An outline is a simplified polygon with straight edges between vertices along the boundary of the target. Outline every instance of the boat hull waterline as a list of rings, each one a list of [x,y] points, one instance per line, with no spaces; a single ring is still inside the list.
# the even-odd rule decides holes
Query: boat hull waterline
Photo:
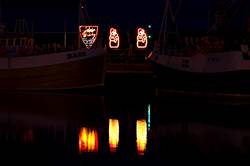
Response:
[[[104,86],[105,64],[105,50],[101,48],[94,48],[89,50],[85,49],[78,50],[74,51],[62,52],[52,54],[38,55],[23,57],[4,57],[0,58],[0,90],[53,90],[76,89],[83,89],[91,87],[97,87]]]

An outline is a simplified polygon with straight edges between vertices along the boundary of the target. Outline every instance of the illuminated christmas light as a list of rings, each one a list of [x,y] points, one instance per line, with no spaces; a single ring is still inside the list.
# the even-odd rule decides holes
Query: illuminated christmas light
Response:
[[[142,28],[138,28],[137,33],[137,48],[146,48],[148,43],[147,35],[144,29]]]
[[[84,44],[88,49],[92,47],[97,37],[98,33],[98,26],[92,25],[88,26],[79,26],[80,37],[82,40]]]
[[[119,48],[120,42],[119,36],[116,29],[114,28],[110,28],[109,41],[109,47],[112,48]]]

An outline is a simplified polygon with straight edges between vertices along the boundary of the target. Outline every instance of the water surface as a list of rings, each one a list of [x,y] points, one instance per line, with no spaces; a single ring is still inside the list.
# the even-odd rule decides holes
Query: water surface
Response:
[[[171,97],[167,97],[124,96],[120,95],[108,96],[69,94],[34,93],[0,93],[0,143],[1,161],[7,165],[18,163],[28,165],[40,164],[47,165],[98,165],[102,164],[109,165],[126,165],[130,164],[149,165],[153,163],[157,163],[157,165],[166,165],[170,163],[178,163],[187,162],[202,164],[214,162],[218,159],[225,161],[237,161],[248,160],[250,152],[250,126],[248,113],[249,109],[249,103],[245,99],[243,103],[224,100],[211,100]]]

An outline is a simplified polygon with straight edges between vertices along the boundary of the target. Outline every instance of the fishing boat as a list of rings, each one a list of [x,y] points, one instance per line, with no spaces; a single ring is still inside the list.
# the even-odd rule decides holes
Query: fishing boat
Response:
[[[81,24],[79,20],[79,28],[78,37],[74,40],[79,41],[77,45],[73,47],[59,46],[56,43],[48,45],[45,47],[36,45],[36,42],[31,33],[20,32],[20,28],[15,28],[15,32],[5,32],[3,27],[0,36],[0,90],[61,90],[88,89],[104,87],[105,61],[106,50],[100,44],[98,36],[98,26],[94,26],[86,24]],[[24,21],[18,21],[20,25],[15,27],[24,27]]]
[[[235,28],[229,28],[233,24],[231,20],[236,20],[239,15],[235,14],[241,12],[248,6],[248,1],[243,0],[239,1],[220,0],[213,3],[217,6],[211,12],[212,18],[208,27],[205,33],[190,34],[180,31],[177,22],[182,4],[181,0],[172,7],[171,1],[167,0],[158,41],[155,44],[153,51],[149,54],[148,59],[152,62],[154,71],[156,75],[158,87],[162,89],[170,89],[199,91],[218,92],[249,92],[250,78],[248,76],[250,73],[250,58],[249,47],[250,41],[246,31],[236,31]],[[191,24],[194,26],[199,24]]]

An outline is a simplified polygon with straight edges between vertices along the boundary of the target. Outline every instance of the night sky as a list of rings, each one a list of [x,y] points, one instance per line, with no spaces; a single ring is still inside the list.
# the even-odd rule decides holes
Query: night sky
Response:
[[[3,22],[7,23],[8,30],[14,29],[14,25],[15,19],[21,18],[25,18],[29,23],[33,22],[34,27],[34,31],[38,32],[43,31],[63,31],[64,27],[64,20],[66,20],[68,31],[77,31],[79,0],[32,0],[34,1],[26,0],[1,0],[2,4],[2,16]],[[152,30],[158,32],[160,27],[164,8],[165,0],[126,0],[122,1],[118,0],[85,0],[86,7],[93,24],[99,25],[101,29],[107,29],[113,25],[125,31],[131,30],[139,26],[146,26],[150,24],[152,25]],[[208,0],[183,0],[182,15],[184,15],[186,19],[181,19],[181,24],[193,28],[207,28]]]
[[[69,30],[74,30],[74,26],[78,20],[78,8],[79,0],[63,0],[65,1],[57,0],[37,0],[30,3],[30,0],[2,0],[2,9],[3,21],[9,24],[14,21],[18,18],[25,18],[29,21],[34,23],[34,27],[35,31],[63,31],[64,20],[67,20]],[[157,24],[161,18],[161,14],[163,11],[162,6],[165,2],[162,0],[158,0],[158,3],[150,3],[150,1],[140,0],[133,1],[133,0],[122,1],[108,0],[103,1],[97,0],[85,0],[86,7],[89,15],[93,23],[103,26],[115,25],[122,28],[128,28],[135,25],[153,24]]]

